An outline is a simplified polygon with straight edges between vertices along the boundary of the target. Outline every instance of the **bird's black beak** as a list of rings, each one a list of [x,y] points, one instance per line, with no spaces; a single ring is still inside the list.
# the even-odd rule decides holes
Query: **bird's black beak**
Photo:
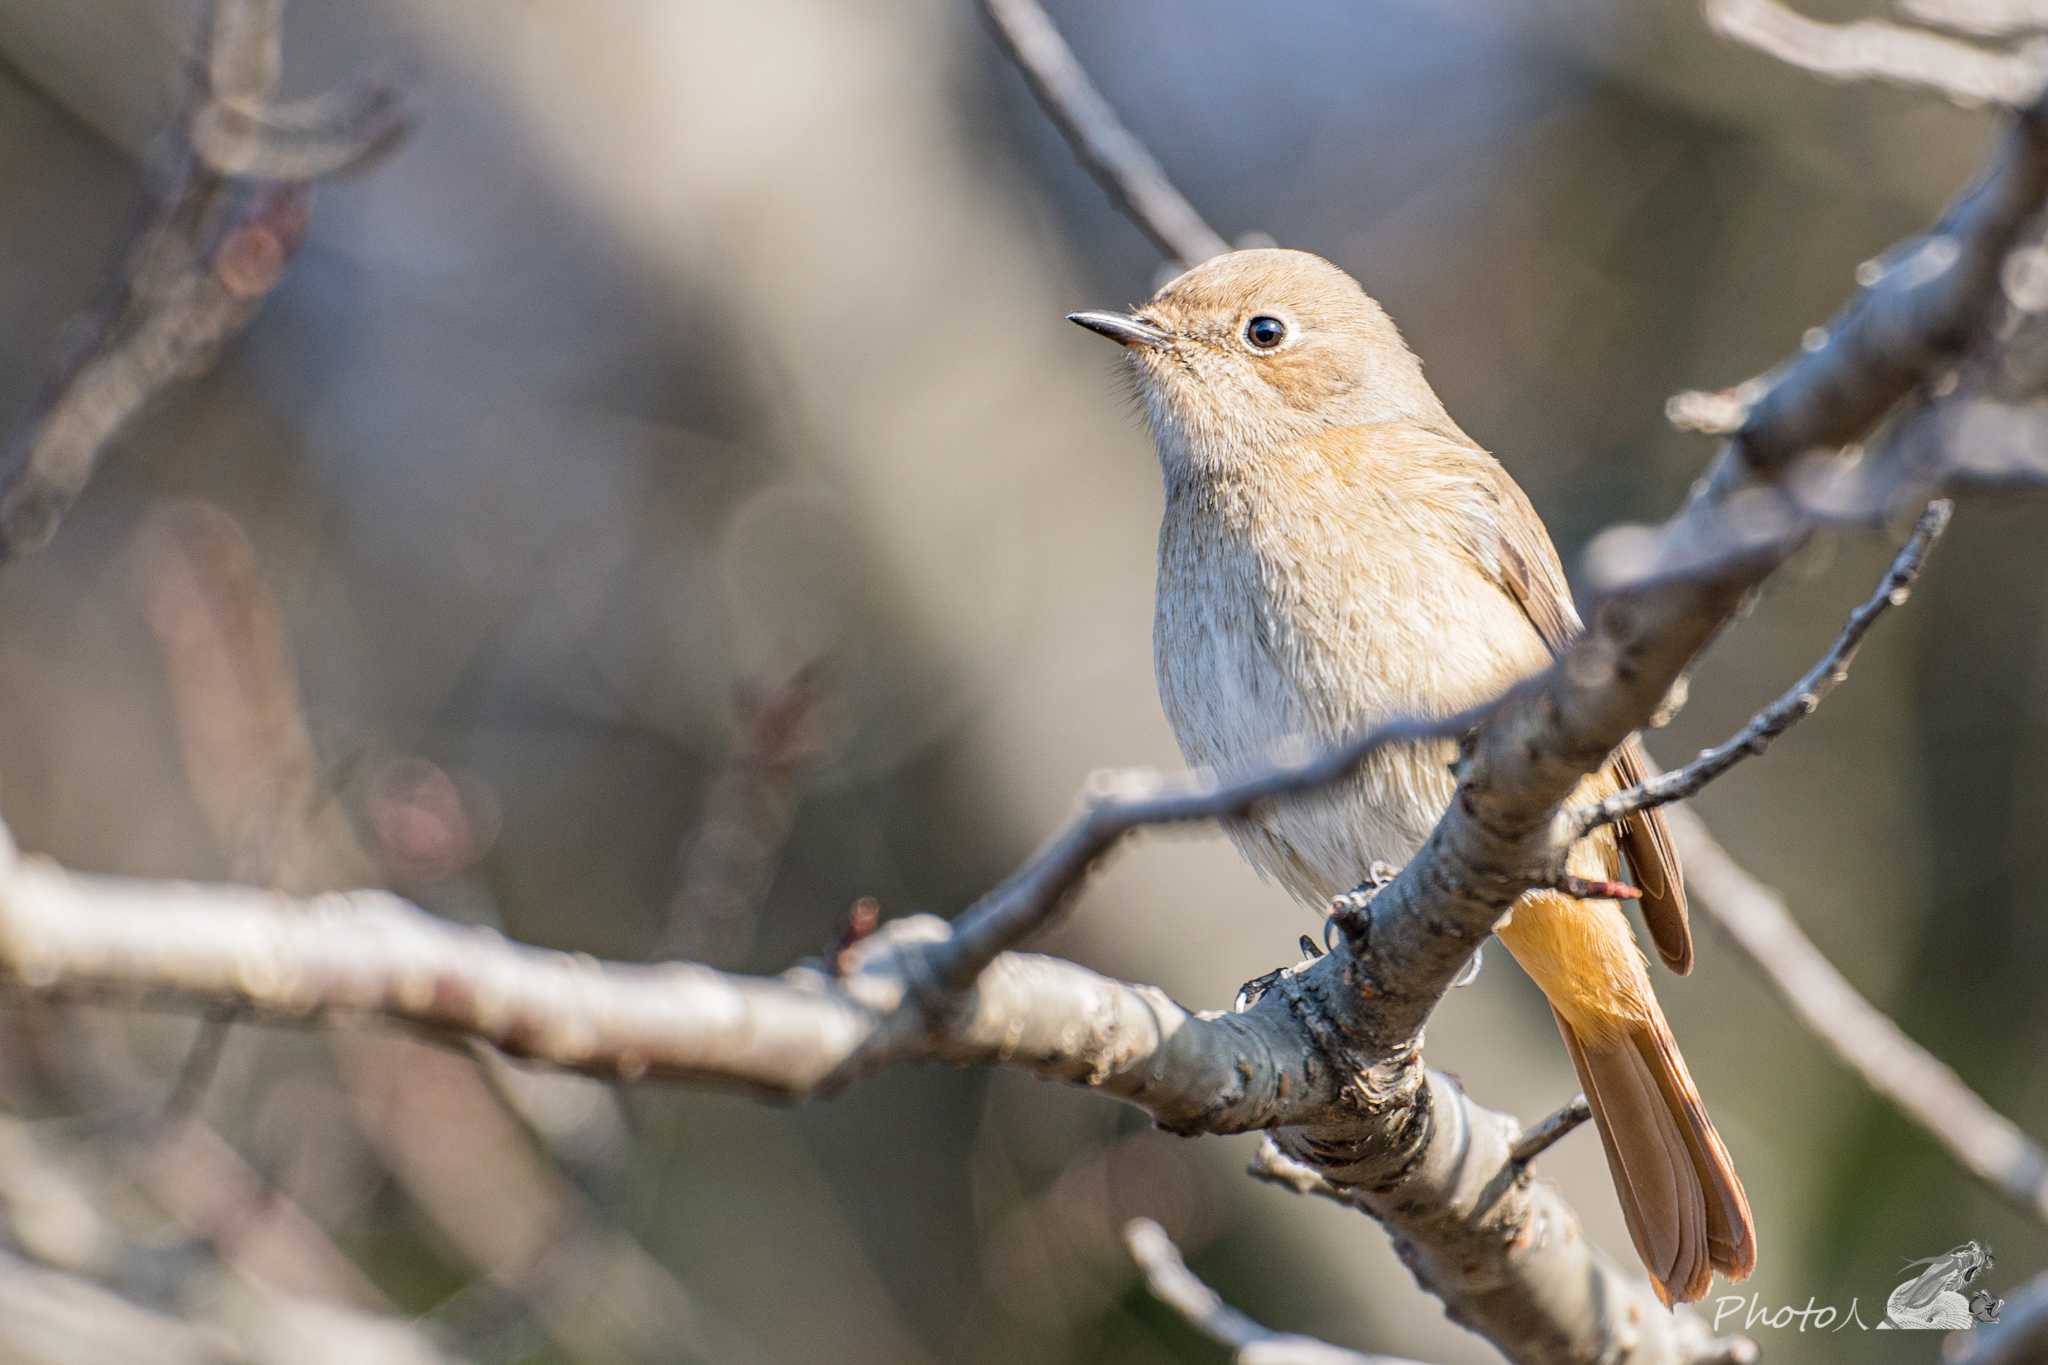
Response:
[[[1173,345],[1174,339],[1172,335],[1150,322],[1130,314],[1108,311],[1085,311],[1068,314],[1067,320],[1128,347],[1141,346],[1153,349],[1163,349]]]

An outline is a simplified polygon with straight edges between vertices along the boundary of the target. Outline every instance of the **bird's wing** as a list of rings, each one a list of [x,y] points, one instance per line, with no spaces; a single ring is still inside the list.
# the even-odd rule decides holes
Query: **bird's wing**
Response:
[[[1490,518],[1496,543],[1490,563],[1482,563],[1524,612],[1554,656],[1562,652],[1583,628],[1572,602],[1562,563],[1524,491],[1495,460],[1481,456],[1490,474],[1487,491],[1498,510]],[[1693,961],[1688,905],[1679,861],[1664,814],[1654,808],[1623,821],[1617,833],[1639,889],[1644,920],[1663,960],[1678,975],[1690,972]],[[1632,735],[1611,757],[1610,770],[1620,789],[1642,782],[1647,764],[1639,739]]]

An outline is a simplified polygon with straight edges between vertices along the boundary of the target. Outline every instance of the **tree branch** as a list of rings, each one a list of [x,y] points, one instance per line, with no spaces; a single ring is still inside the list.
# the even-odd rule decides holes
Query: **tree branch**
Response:
[[[1943,1147],[1967,1171],[2036,1220],[2048,1223],[2048,1153],[1860,994],[1801,930],[1780,897],[1735,862],[1687,807],[1677,805],[1667,813],[1696,900],[1775,989],[1797,1018],[1878,1094]]]
[[[1176,780],[1138,772],[1098,775],[1083,798],[1083,810],[1040,853],[956,918],[950,940],[931,954],[934,984],[944,991],[962,990],[999,954],[1019,944],[1055,915],[1092,868],[1127,836],[1139,828],[1204,823],[1246,815],[1264,803],[1321,789],[1354,774],[1375,754],[1390,745],[1459,737],[1492,710],[1488,705],[1436,720],[1401,718],[1373,728],[1341,744],[1300,759],[1278,761],[1225,783],[1204,772]]]
[[[1744,759],[1763,755],[1773,740],[1812,713],[1844,680],[1866,633],[1888,609],[1904,604],[1932,549],[1949,524],[1953,504],[1941,499],[1929,505],[1870,597],[1854,609],[1829,649],[1789,690],[1759,712],[1726,742],[1707,750],[1682,768],[1658,774],[1601,800],[1575,809],[1570,817],[1581,835],[1647,810],[1690,797]]]
[[[1944,1365],[2038,1365],[2048,1357],[2048,1275],[2039,1275],[2015,1292],[2004,1308],[1997,1324],[1980,1324],[1973,1331],[1950,1338],[1955,1345],[1943,1353]]]
[[[381,891],[297,900],[243,886],[169,883],[80,875],[25,857],[0,870],[0,972],[39,995],[107,998],[187,1009],[231,1003],[259,1019],[290,1023],[377,1016],[447,1036],[475,1037],[516,1056],[613,1079],[684,1078],[731,1084],[767,1097],[794,1099],[839,1086],[885,1063],[916,1058],[1007,1065],[1099,1089],[1142,1106],[1164,1125],[1180,1131],[1245,1131],[1335,1113],[1341,1077],[1313,1066],[1313,1042],[1274,993],[1273,1004],[1244,1015],[1192,1016],[1155,989],[1121,983],[1057,959],[1006,954],[934,1025],[923,1022],[914,992],[930,975],[924,954],[946,940],[946,925],[928,916],[894,922],[852,949],[843,975],[806,965],[773,979],[731,975],[693,964],[606,963],[508,942],[490,931],[454,926]]]
[[[1879,80],[1934,91],[1962,105],[2022,105],[2042,89],[2042,69],[2025,54],[1988,51],[1941,35],[1872,19],[1837,25],[1810,19],[1772,0],[1706,0],[1707,21],[1722,35],[1752,46],[1788,64],[1833,80]]]
[[[1229,1350],[1236,1365],[1415,1365],[1392,1357],[1355,1353],[1315,1339],[1273,1331],[1229,1306],[1215,1291],[1193,1274],[1164,1229],[1151,1220],[1140,1218],[1127,1223],[1124,1230],[1125,1244],[1154,1297],[1186,1319],[1193,1327]]]
[[[39,397],[0,455],[0,561],[42,548],[85,486],[108,445],[156,395],[209,369],[229,342],[247,328],[281,280],[307,235],[312,182],[359,166],[402,136],[407,116],[395,91],[371,83],[277,109],[271,106],[281,67],[279,3],[275,0],[211,0],[202,13],[205,78],[180,128],[174,172],[146,228],[126,253],[122,275],[96,316],[81,327],[86,341]]]
[[[1580,1094],[1532,1128],[1511,1149],[1511,1159],[1517,1166],[1526,1167],[1555,1144],[1591,1118],[1590,1104],[1584,1095]]]
[[[983,0],[983,8],[1001,45],[1023,75],[1045,114],[1063,134],[1074,154],[1122,213],[1145,233],[1164,254],[1186,267],[1228,251],[1230,247],[1173,185],[1147,148],[1126,128],[1079,63],[1072,50],[1037,0]]]
[[[1898,8],[1904,13],[1924,23],[1982,37],[2001,37],[2048,32],[2048,5],[2041,0],[1899,0]]]
[[[367,892],[295,902],[262,892],[83,877],[12,855],[0,870],[0,968],[28,989],[194,1006],[233,1003],[278,1019],[376,1015],[597,1074],[713,1079],[788,1098],[838,1086],[884,1064],[920,1058],[1010,1066],[1105,1090],[1183,1133],[1279,1129],[1273,1150],[1388,1227],[1405,1262],[1458,1319],[1525,1362],[1736,1360],[1744,1344],[1714,1340],[1694,1313],[1664,1314],[1642,1282],[1590,1249],[1558,1194],[1519,1168],[1520,1126],[1469,1101],[1454,1082],[1420,1063],[1422,1027],[1458,972],[1520,894],[1558,883],[1577,826],[1562,814],[1579,781],[1656,712],[1674,680],[1816,522],[1793,492],[1767,486],[1809,451],[1851,442],[1982,335],[1999,298],[1998,269],[2048,190],[2048,151],[2039,107],[2022,113],[1992,174],[1926,238],[1879,273],[1816,345],[1770,376],[1701,490],[1667,527],[1607,544],[1634,573],[1596,575],[1606,592],[1586,633],[1550,668],[1489,706],[1452,718],[1399,721],[1326,752],[1230,782],[1126,785],[1098,794],[1048,848],[953,924],[904,920],[848,947],[834,972],[803,966],[772,980],[731,976],[697,966],[605,966],[441,924],[395,898]],[[1456,798],[1421,852],[1362,908],[1341,914],[1342,950],[1281,979],[1244,1015],[1191,1015],[1156,991],[1010,950],[1053,915],[1094,863],[1138,827],[1229,817],[1343,778],[1379,746],[1465,735]],[[1146,217],[1159,168],[1114,120],[1035,4],[989,0],[990,16],[1084,156],[1153,235],[1188,260],[1222,247]],[[1938,465],[1919,482],[1936,487],[1954,471]],[[248,87],[269,95],[259,62]]]

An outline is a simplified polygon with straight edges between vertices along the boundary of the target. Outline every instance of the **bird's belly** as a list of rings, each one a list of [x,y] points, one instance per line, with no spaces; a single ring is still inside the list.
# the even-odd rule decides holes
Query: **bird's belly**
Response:
[[[1422,696],[1402,695],[1383,674],[1348,688],[1342,704],[1333,704],[1329,688],[1318,687],[1312,664],[1271,648],[1273,629],[1220,611],[1162,616],[1156,661],[1162,702],[1187,761],[1223,778],[1339,741],[1386,719],[1438,711]],[[1315,908],[1363,881],[1375,860],[1401,865],[1420,848],[1453,793],[1452,744],[1396,745],[1369,757],[1353,777],[1316,794],[1282,801],[1226,828],[1249,862]]]

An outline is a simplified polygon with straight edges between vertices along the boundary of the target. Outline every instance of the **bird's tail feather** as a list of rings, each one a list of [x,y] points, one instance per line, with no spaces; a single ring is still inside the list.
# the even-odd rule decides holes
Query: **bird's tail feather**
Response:
[[[1732,1280],[1745,1279],[1755,1266],[1756,1240],[1746,1195],[1661,1013],[1611,1037],[1580,1037],[1560,1013],[1557,1021],[1593,1113],[1630,1235],[1662,1301],[1695,1301],[1706,1294],[1715,1268]]]

